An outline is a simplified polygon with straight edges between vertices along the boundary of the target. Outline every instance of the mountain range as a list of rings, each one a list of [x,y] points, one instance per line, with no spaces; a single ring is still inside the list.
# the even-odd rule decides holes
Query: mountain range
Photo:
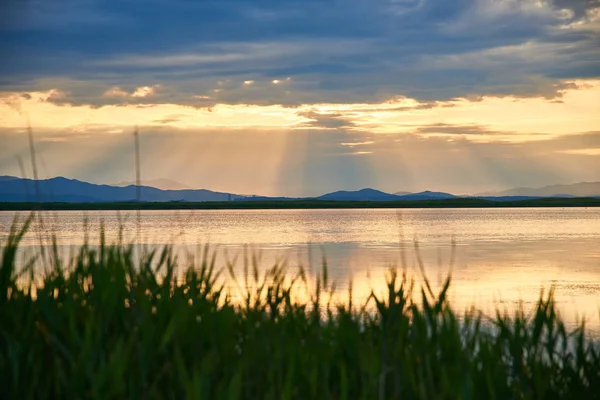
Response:
[[[60,177],[35,181],[30,179],[2,176],[0,180],[0,201],[7,202],[39,201],[44,202],[106,202],[137,201],[137,187],[133,185],[122,187],[106,185],[99,185],[72,179]],[[175,190],[163,190],[148,186],[140,186],[140,200],[153,202],[176,201],[198,202],[207,201],[226,201],[237,200],[243,197],[234,194],[217,192],[201,189]]]
[[[399,192],[407,194],[390,194],[377,190],[368,188],[355,191],[340,191],[329,193],[316,198],[320,200],[332,200],[341,201],[345,200],[362,201],[377,201],[422,200],[442,199],[447,198],[453,198],[457,196],[448,193],[427,191],[416,193]]]
[[[140,201],[159,202],[175,201],[190,202],[221,201],[291,200],[294,198],[282,197],[250,196],[219,192],[203,189],[160,189],[156,187],[128,185],[124,182],[120,184],[125,186],[95,184],[62,177],[39,180],[34,180],[8,176],[0,176],[0,202],[23,202],[30,201],[53,202],[118,202],[137,201],[139,188]],[[477,197],[500,201],[545,197],[600,197],[600,182],[584,182],[570,185],[556,185],[539,188],[518,188],[505,191],[480,193],[472,196],[457,196],[453,194],[442,192],[426,191],[415,193],[406,192],[386,193],[375,189],[367,188],[355,191],[336,191],[309,199],[343,201],[394,201],[446,199],[460,197]],[[181,185],[176,182],[167,180],[157,180],[164,185]]]
[[[562,185],[552,185],[539,188],[526,188],[522,187],[498,192],[486,192],[477,194],[474,196],[492,196],[496,197],[505,196],[517,196],[540,197],[595,197],[600,196],[600,182],[581,182],[581,183]]]
[[[170,179],[158,178],[160,179],[145,180],[140,182],[140,186],[147,186],[156,188],[164,190],[180,190],[193,189],[190,187],[182,183]],[[125,181],[110,185],[111,186],[125,187],[132,185],[136,185],[136,181]]]

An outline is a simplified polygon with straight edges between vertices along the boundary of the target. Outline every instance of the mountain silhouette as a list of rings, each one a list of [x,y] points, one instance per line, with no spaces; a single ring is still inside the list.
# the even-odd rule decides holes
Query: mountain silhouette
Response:
[[[369,188],[365,188],[357,191],[338,191],[330,193],[318,197],[316,198],[320,200],[353,201],[384,201],[399,200],[399,196],[394,195],[383,192],[373,189]]]
[[[423,191],[423,192],[400,195],[386,193],[381,191],[369,188],[356,191],[338,191],[329,193],[316,198],[320,200],[336,200],[341,201],[345,200],[362,201],[390,201],[413,200],[425,200],[451,198],[457,197],[451,194],[442,192]]]
[[[103,202],[136,201],[137,187],[133,185],[122,187],[94,184],[77,180],[60,177],[35,181],[30,179],[2,176],[0,180],[0,201],[19,202],[31,201],[50,202]],[[164,190],[147,186],[140,186],[141,201],[159,202],[170,201],[186,201],[191,202],[214,201],[227,201],[238,200],[244,197],[229,193],[224,193],[201,189],[179,190]]]
[[[179,201],[183,202],[228,201],[263,201],[274,200],[281,201],[307,199],[338,201],[404,201],[427,200],[474,197],[498,201],[510,201],[546,197],[600,197],[600,182],[567,185],[555,185],[537,189],[521,188],[495,193],[485,193],[473,196],[457,196],[445,192],[425,191],[400,195],[391,194],[370,188],[353,191],[336,191],[316,197],[295,198],[287,197],[274,197],[255,195],[250,196],[200,189],[164,190],[149,186],[139,186],[140,201],[153,202]],[[121,186],[101,185],[60,177],[35,181],[31,179],[20,178],[12,176],[0,176],[0,202],[130,202],[137,201],[138,187],[134,185]]]
[[[184,190],[191,189],[189,186],[173,180],[161,178],[157,179],[147,180],[140,181],[140,186],[147,186],[157,188],[163,190]],[[126,181],[124,182],[120,182],[116,184],[112,184],[111,186],[125,187],[132,185],[136,185],[136,181]]]
[[[458,197],[452,194],[443,192],[435,192],[427,190],[422,192],[414,193],[398,196],[400,200],[424,200],[443,199],[453,198]]]
[[[551,185],[539,188],[529,188],[523,187],[497,192],[487,192],[476,194],[475,196],[497,197],[516,196],[539,197],[596,197],[600,196],[600,182],[581,182],[573,184]]]

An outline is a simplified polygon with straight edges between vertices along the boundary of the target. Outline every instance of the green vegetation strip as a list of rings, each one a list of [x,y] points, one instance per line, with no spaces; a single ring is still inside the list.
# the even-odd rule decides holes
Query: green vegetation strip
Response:
[[[542,399],[591,399],[600,397],[600,347],[586,335],[584,326],[569,332],[556,312],[552,294],[542,297],[531,315],[520,311],[510,316],[500,313],[490,319],[474,311],[460,316],[452,310],[446,298],[450,278],[437,294],[426,284],[418,294],[409,281],[390,270],[386,296],[371,295],[366,305],[352,304],[351,289],[346,304],[333,304],[327,300],[332,290],[325,267],[312,284],[302,270],[291,280],[283,267],[274,267],[260,277],[256,265],[237,279],[240,302],[233,302],[221,284],[213,261],[207,258],[179,273],[170,248],[136,257],[136,247],[121,245],[82,246],[69,263],[62,263],[56,248],[47,258],[46,273],[38,280],[32,269],[45,269],[41,258],[32,260],[24,269],[17,266],[19,244],[27,226],[13,226],[10,236],[1,243],[0,294],[0,398],[20,399],[54,398],[73,399],[182,399]],[[303,286],[313,288],[305,302],[294,300],[296,291]],[[231,265],[228,269],[232,280],[237,278]]]
[[[600,207],[600,198],[548,198],[502,201],[474,198],[458,198],[452,199],[401,201],[332,201],[311,199],[295,200],[259,200],[216,202],[117,202],[95,203],[71,203],[49,202],[42,203],[30,202],[0,202],[0,210],[20,211],[33,210],[131,210],[144,209],[153,210],[176,209],[310,209],[377,208],[485,208],[508,207]]]

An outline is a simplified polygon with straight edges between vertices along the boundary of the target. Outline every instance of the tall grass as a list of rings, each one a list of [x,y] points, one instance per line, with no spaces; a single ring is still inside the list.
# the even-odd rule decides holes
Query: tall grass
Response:
[[[371,293],[367,305],[354,306],[350,289],[348,303],[336,304],[327,295],[331,287],[325,266],[312,285],[303,270],[291,279],[283,267],[276,266],[260,277],[257,268],[246,270],[243,277],[236,277],[231,265],[218,272],[214,260],[206,257],[196,265],[181,265],[169,247],[137,256],[132,246],[120,244],[82,247],[67,263],[54,250],[50,265],[41,282],[33,278],[34,259],[24,271],[17,271],[19,243],[27,229],[27,223],[18,228],[15,223],[7,240],[1,244],[0,289],[0,397],[17,399],[58,398],[84,398],[315,399],[527,399],[600,398],[600,347],[587,338],[584,325],[570,332],[557,314],[551,291],[541,298],[531,315],[521,310],[510,316],[499,312],[491,319],[475,311],[460,315],[453,311],[446,298],[451,281],[449,277],[438,293],[425,283],[419,293],[406,276],[390,269],[385,297]],[[239,282],[235,290],[220,284],[219,273],[228,273]],[[303,287],[311,287],[310,296],[301,301],[296,292]]]

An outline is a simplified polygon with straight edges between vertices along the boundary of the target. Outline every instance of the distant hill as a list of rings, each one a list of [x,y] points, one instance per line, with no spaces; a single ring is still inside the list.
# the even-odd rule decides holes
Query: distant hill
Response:
[[[555,185],[537,189],[520,188],[494,193],[484,193],[473,196],[457,196],[444,192],[425,191],[416,193],[399,192],[391,194],[370,188],[353,191],[338,191],[311,198],[272,197],[256,195],[249,196],[198,189],[165,190],[149,186],[140,186],[141,201],[150,202],[162,202],[179,201],[183,202],[232,201],[270,201],[308,200],[353,201],[401,201],[434,200],[476,197],[483,199],[498,201],[510,201],[551,197],[600,197],[600,182],[567,185]],[[91,203],[96,202],[123,202],[136,201],[137,189],[136,185],[121,186],[101,185],[60,177],[35,181],[11,176],[0,176],[0,202],[28,202],[32,201],[51,202]],[[166,180],[152,180],[145,183],[178,184],[177,182]]]
[[[102,202],[135,201],[137,192],[136,186],[132,185],[121,187],[105,185],[98,185],[67,178],[59,177],[37,181],[37,186],[35,180],[3,176],[0,180],[0,202],[22,202],[26,201],[59,202]],[[141,201],[159,202],[164,201],[187,201],[192,202],[215,201],[227,201],[238,200],[244,197],[235,194],[216,192],[202,189],[190,190],[163,190],[146,186],[140,186]]]
[[[317,197],[318,200],[322,200],[349,201],[349,200],[356,201],[386,201],[399,200],[400,196],[390,194],[373,189],[369,188],[365,188],[357,191],[338,191],[330,193]]]
[[[156,188],[164,190],[182,190],[191,189],[189,186],[173,180],[161,178],[157,179],[147,180],[140,181],[141,186],[147,186]],[[116,184],[110,185],[113,186],[124,187],[137,184],[135,181],[129,181],[125,182],[121,182]]]
[[[500,202],[508,201],[508,202],[512,201],[531,200],[541,199],[545,197],[535,196],[475,196],[477,197],[469,196],[462,196],[466,198],[471,198],[488,200]],[[553,198],[559,198],[562,196],[553,196]],[[569,196],[568,198],[573,198],[573,196]]]
[[[393,193],[393,194],[397,196],[401,196],[405,195],[412,194],[412,192],[401,191]]]
[[[241,197],[237,200],[242,201],[280,201],[301,200],[306,198],[302,198],[280,197],[274,197],[255,195],[241,195]]]
[[[417,193],[413,193],[405,195],[399,196],[399,200],[423,200],[444,199],[454,198],[458,196],[452,194],[443,192],[435,192],[427,190],[422,192]]]
[[[600,182],[584,182],[565,185],[552,185],[539,188],[527,188],[523,187],[497,192],[486,192],[477,194],[474,196],[489,197],[501,197],[514,196],[537,197],[600,197]]]
[[[341,201],[345,200],[352,201],[381,201],[424,200],[453,198],[457,196],[448,193],[440,192],[425,191],[417,193],[410,193],[401,195],[395,194],[391,194],[369,188],[356,191],[338,191],[329,193],[316,198],[320,200],[334,200]]]

